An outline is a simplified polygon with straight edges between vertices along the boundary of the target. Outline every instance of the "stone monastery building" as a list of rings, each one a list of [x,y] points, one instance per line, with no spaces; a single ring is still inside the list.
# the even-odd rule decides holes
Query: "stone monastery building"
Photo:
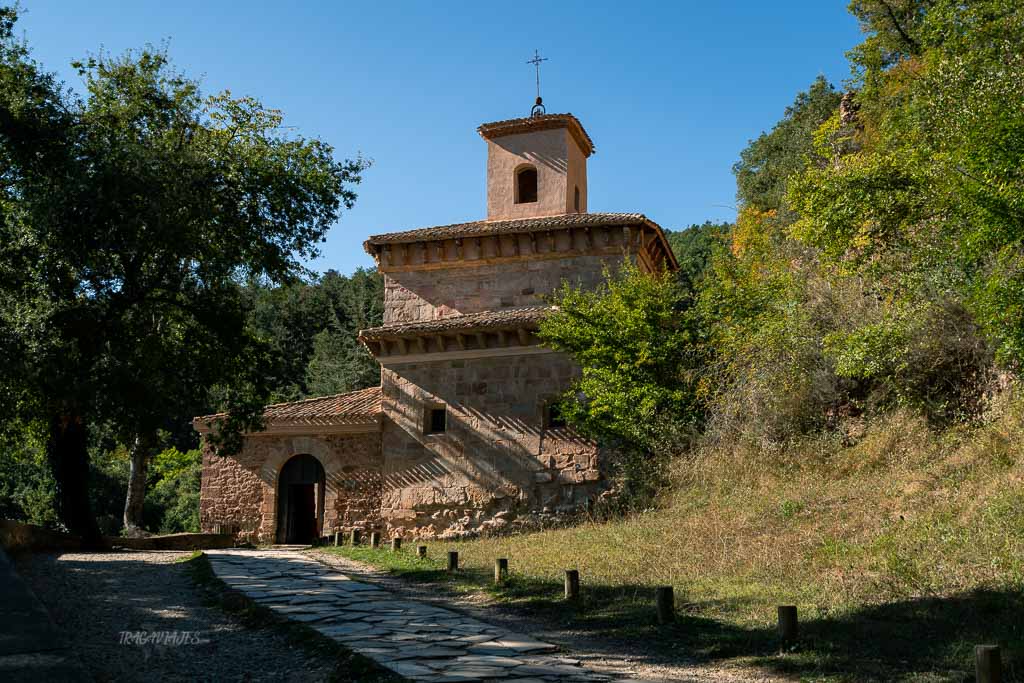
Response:
[[[580,372],[570,357],[539,345],[534,331],[549,309],[543,299],[566,281],[586,287],[600,284],[605,266],[613,268],[627,256],[648,271],[678,267],[660,226],[638,213],[587,213],[587,160],[595,151],[591,138],[574,115],[536,113],[531,117],[487,123],[477,129],[487,145],[487,220],[376,235],[363,244],[385,277],[384,325],[360,332],[359,339],[381,364],[381,386],[349,393],[267,406],[265,431],[246,435],[241,453],[223,458],[204,445],[201,497],[202,531],[231,530],[243,539],[259,543],[301,543],[350,529],[378,530],[385,537],[455,537],[496,530],[515,520],[567,512],[589,505],[604,489],[602,451],[564,426],[550,406]],[[206,416],[193,421],[200,434],[208,432],[218,416]]]

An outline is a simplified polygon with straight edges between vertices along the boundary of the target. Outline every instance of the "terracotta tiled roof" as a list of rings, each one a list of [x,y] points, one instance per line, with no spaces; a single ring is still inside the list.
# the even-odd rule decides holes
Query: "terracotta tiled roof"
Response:
[[[594,143],[577,118],[569,112],[562,114],[549,114],[485,123],[478,127],[477,131],[484,139],[491,139],[516,134],[560,128],[567,128],[574,137],[584,153],[588,157],[595,152]]]
[[[645,224],[656,229],[662,229],[641,213],[572,213],[552,216],[498,221],[478,221],[417,229],[370,236],[364,244],[366,251],[373,254],[372,246],[377,245],[397,243],[408,243],[428,240],[449,239],[500,234],[524,233],[578,227],[621,226]]]
[[[525,327],[535,327],[553,308],[545,306],[535,306],[491,311],[447,317],[433,320],[398,323],[394,323],[361,331],[358,338],[365,341],[421,334],[502,329],[517,329]]]
[[[264,418],[267,425],[324,425],[372,423],[377,420],[382,411],[381,401],[382,393],[380,386],[347,393],[313,398],[297,401],[267,405],[264,411]],[[223,413],[193,418],[193,424],[203,425],[224,417]]]

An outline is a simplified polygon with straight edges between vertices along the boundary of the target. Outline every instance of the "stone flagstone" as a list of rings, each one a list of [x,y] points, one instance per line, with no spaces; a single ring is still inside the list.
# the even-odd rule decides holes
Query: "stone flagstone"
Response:
[[[277,550],[234,550],[206,550],[214,573],[229,586],[287,618],[301,621],[410,680],[441,683],[476,681],[567,683],[613,680],[611,676],[586,669],[578,661],[551,654],[558,649],[554,645],[486,623],[446,609],[400,597],[371,583],[356,581],[297,552]]]

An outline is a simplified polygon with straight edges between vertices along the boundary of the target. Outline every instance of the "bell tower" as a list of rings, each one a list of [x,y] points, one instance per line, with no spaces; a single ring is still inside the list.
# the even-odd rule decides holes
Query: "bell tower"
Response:
[[[576,117],[571,114],[545,114],[539,98],[531,117],[482,124],[477,131],[486,140],[488,148],[487,169],[487,221],[508,220],[587,212],[587,159],[595,151],[592,141]]]

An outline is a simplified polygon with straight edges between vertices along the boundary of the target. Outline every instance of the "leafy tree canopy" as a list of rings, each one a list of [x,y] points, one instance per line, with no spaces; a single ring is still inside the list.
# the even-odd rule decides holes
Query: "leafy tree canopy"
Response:
[[[727,223],[715,223],[708,221],[702,224],[694,224],[683,230],[666,232],[666,236],[679,264],[678,278],[689,289],[694,289],[706,270],[717,245],[721,244],[731,232],[732,225]]]
[[[91,424],[114,424],[124,444],[153,433],[165,417],[205,403],[209,386],[219,384],[232,415],[223,432],[226,438],[255,423],[268,392],[268,348],[246,325],[246,308],[240,282],[247,278],[283,283],[306,274],[301,261],[312,257],[342,208],[352,206],[364,161],[335,161],[331,145],[285,132],[282,114],[248,97],[235,98],[228,92],[205,96],[197,83],[172,69],[164,52],[149,48],[119,57],[100,55],[75,64],[86,85],[84,95],[75,95],[31,59],[27,46],[14,38],[15,10],[0,8],[0,339],[3,415],[18,413],[49,425],[48,453],[55,470],[61,515],[68,527],[95,537],[82,485],[87,476],[85,445]],[[221,443],[237,447],[237,437]]]
[[[742,206],[748,206],[759,211],[783,211],[787,179],[807,165],[813,154],[812,133],[838,108],[840,96],[823,76],[819,76],[806,92],[799,93],[792,105],[786,108],[784,116],[770,132],[763,133],[742,151],[740,160],[732,167],[737,180],[737,197]]]
[[[295,283],[274,288],[255,283],[247,288],[253,302],[251,325],[256,335],[269,343],[274,361],[272,401],[286,401],[312,396],[347,392],[380,383],[379,365],[356,340],[359,330],[381,325],[383,317],[383,277],[374,270],[358,269],[348,277],[331,270],[315,281]]]
[[[872,279],[890,300],[916,301],[945,299],[965,304],[992,338],[1005,361],[1024,361],[1024,308],[1020,304],[1024,218],[1024,112],[1019,103],[1024,100],[1024,7],[1012,0],[979,0],[969,3],[940,0],[914,4],[913,36],[917,48],[886,69],[870,59],[859,63],[862,87],[857,96],[862,106],[857,127],[828,124],[818,134],[822,144],[844,136],[852,141],[852,152],[836,155],[826,165],[806,170],[791,182],[789,200],[801,215],[793,234],[822,251],[830,263],[848,273]]]
[[[698,330],[690,313],[690,295],[671,273],[647,274],[634,264],[625,261],[616,273],[606,272],[606,285],[594,291],[565,285],[552,298],[559,310],[542,322],[538,335],[551,348],[571,354],[582,365],[582,375],[570,392],[563,410],[565,417],[587,433],[610,443],[647,447],[655,443],[659,430],[668,420],[695,426],[700,420]]]

